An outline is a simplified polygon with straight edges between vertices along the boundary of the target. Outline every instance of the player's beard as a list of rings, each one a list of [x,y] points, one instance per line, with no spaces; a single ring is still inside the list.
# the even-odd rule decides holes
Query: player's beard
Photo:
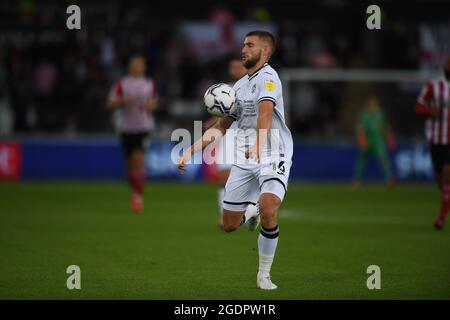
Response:
[[[261,57],[261,52],[259,52],[259,53],[256,57],[256,55],[251,58],[246,58],[248,59],[244,62],[243,63],[245,68],[248,69],[249,69],[255,66],[259,61]]]

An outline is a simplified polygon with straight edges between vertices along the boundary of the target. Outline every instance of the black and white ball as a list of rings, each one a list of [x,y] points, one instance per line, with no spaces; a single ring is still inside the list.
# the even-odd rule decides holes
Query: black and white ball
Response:
[[[204,97],[204,103],[208,112],[212,115],[220,117],[224,117],[230,114],[233,110],[235,106],[235,100],[236,96],[233,88],[227,84],[223,83],[219,83],[211,86],[206,90]]]

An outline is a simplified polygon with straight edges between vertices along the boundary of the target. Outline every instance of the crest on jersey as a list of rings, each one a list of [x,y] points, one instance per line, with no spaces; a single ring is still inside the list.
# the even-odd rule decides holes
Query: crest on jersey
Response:
[[[255,83],[252,87],[251,92],[253,95],[255,93],[256,89],[256,85]]]
[[[265,87],[267,91],[274,91],[275,89],[275,84],[273,80],[266,80],[264,83]]]

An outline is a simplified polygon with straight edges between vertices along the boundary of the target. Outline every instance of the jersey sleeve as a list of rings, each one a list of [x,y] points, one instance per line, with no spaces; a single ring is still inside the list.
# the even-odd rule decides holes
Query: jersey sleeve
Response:
[[[429,116],[431,112],[431,108],[433,99],[433,87],[431,83],[427,83],[423,88],[421,93],[416,101],[415,110],[416,113],[422,116]]]
[[[114,100],[118,99],[118,98],[123,96],[123,89],[120,81],[117,81],[112,87],[109,93],[109,99]]]
[[[274,104],[274,106],[277,105],[277,98],[281,85],[277,78],[272,74],[264,71],[258,84],[259,86],[259,93],[257,99],[258,105],[262,101],[272,101]]]

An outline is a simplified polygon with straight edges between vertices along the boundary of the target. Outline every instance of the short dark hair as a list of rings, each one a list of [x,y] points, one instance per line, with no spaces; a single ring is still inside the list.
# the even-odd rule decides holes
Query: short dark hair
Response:
[[[136,59],[142,59],[145,63],[146,61],[146,59],[144,55],[140,53],[134,53],[130,55],[129,56],[128,61],[130,62],[131,60]]]
[[[260,38],[262,40],[267,42],[271,48],[271,54],[272,56],[275,51],[276,46],[276,42],[275,38],[270,32],[261,30],[253,30],[255,31],[248,32],[246,35],[246,37],[251,36],[256,36]]]

